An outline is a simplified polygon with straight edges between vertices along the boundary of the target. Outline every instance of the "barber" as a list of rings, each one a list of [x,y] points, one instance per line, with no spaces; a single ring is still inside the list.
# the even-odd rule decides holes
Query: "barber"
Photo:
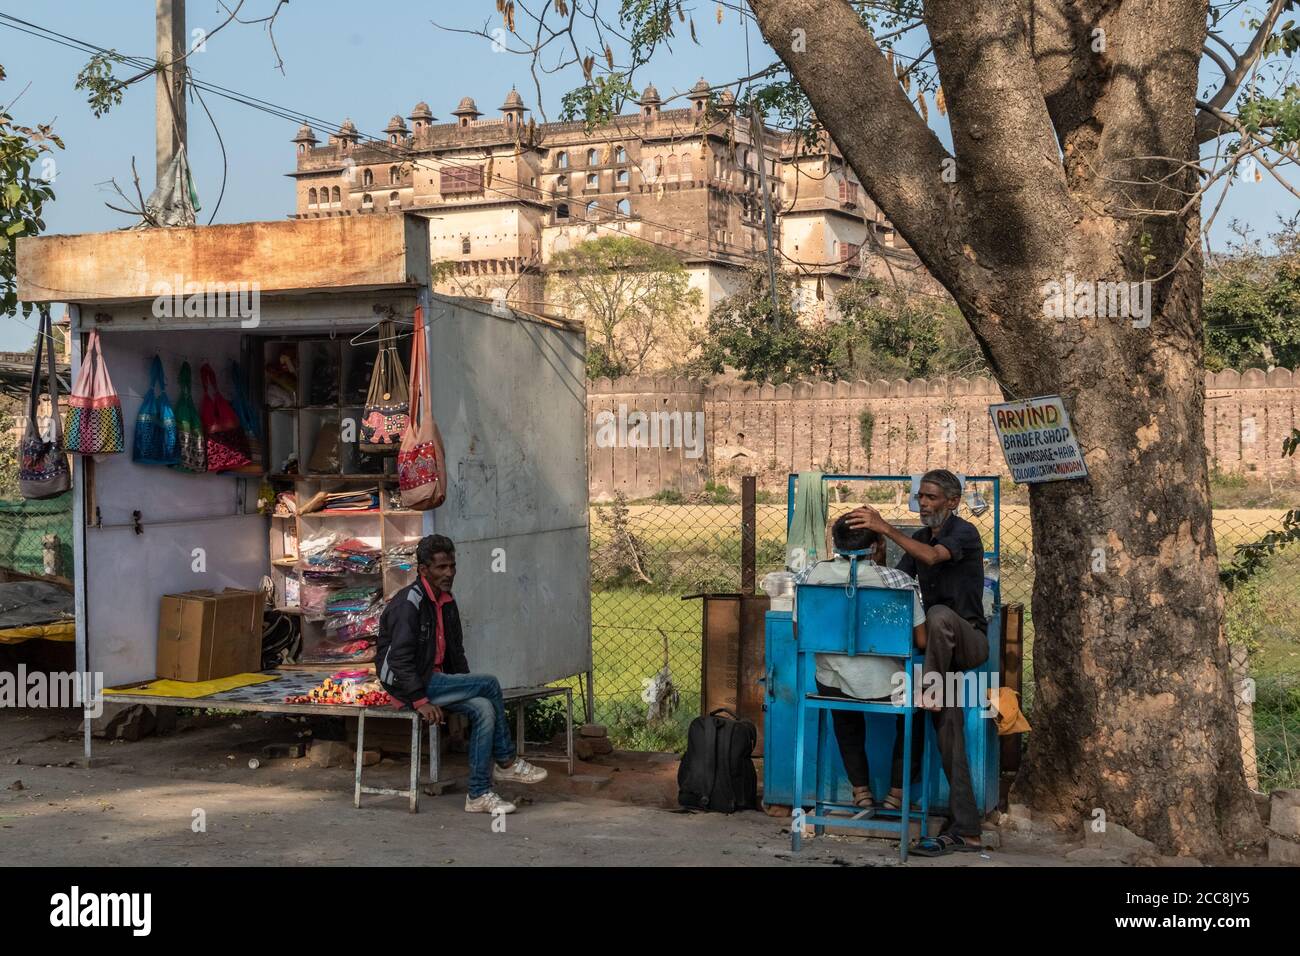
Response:
[[[888,523],[874,508],[865,505],[849,514],[849,526],[876,531],[896,543],[905,553],[896,568],[917,578],[926,612],[926,644],[922,687],[943,689],[941,694],[921,693],[922,707],[932,713],[938,733],[941,758],[950,786],[951,823],[937,839],[920,841],[915,851],[921,856],[980,850],[981,824],[973,792],[964,741],[964,707],[984,708],[985,701],[963,699],[968,684],[959,673],[981,667],[988,658],[987,620],[983,611],[984,548],[977,528],[956,514],[961,499],[961,484],[952,472],[938,468],[922,476],[917,495],[923,527],[910,535]]]

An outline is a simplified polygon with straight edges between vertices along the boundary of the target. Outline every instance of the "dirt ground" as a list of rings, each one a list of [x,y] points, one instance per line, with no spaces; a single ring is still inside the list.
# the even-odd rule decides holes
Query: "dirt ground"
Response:
[[[444,756],[443,776],[458,779],[454,790],[439,796],[421,796],[419,814],[409,814],[405,798],[364,796],[362,809],[352,807],[352,767],[313,767],[309,758],[265,758],[263,745],[296,741],[307,725],[278,717],[255,715],[182,718],[174,732],[133,742],[94,741],[95,766],[84,769],[78,713],[0,710],[0,865],[20,861],[26,865],[535,865],[898,866],[896,845],[883,840],[832,835],[806,841],[800,854],[791,854],[788,822],[755,811],[731,815],[676,812],[676,756],[619,752],[577,765],[577,776],[567,777],[563,762],[545,763],[551,777],[538,787],[501,787],[503,795],[521,800],[519,811],[505,819],[505,832],[494,832],[491,817],[464,813],[464,756]],[[998,849],[931,860],[913,857],[908,866],[1015,866],[1068,865],[1065,842],[1004,832]],[[365,771],[367,785],[404,786],[410,772],[407,762],[387,757]]]

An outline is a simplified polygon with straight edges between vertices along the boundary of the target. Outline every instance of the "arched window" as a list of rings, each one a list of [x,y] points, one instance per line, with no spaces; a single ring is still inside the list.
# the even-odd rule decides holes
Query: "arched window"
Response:
[[[363,170],[363,186],[369,186],[373,185],[373,172],[369,169]]]
[[[677,158],[675,154],[671,154],[667,157],[666,168],[666,176],[670,178],[677,176]]]
[[[630,201],[627,199],[622,199],[616,204],[616,209],[619,215],[624,216],[631,216],[631,210]]]
[[[599,203],[594,200],[587,204],[585,209],[585,213],[588,218],[593,218],[597,216],[599,212]]]
[[[308,207],[311,208],[317,206],[317,190],[314,188],[310,188],[308,195]]]
[[[391,166],[389,172],[389,178],[390,184],[396,184],[400,183],[400,168],[397,166]]]
[[[331,192],[331,197],[332,205],[336,206],[340,205],[341,199],[341,194],[338,186],[333,186]]]
[[[615,162],[619,164],[628,162],[628,156],[624,147],[620,145],[615,148]]]
[[[598,151],[593,148],[587,150],[587,166],[594,166],[598,164]]]
[[[367,193],[368,194],[363,194],[362,203],[363,208],[373,208],[373,199],[371,195]]]
[[[682,179],[689,180],[693,179],[692,163],[690,157],[683,155],[680,161],[680,175]]]
[[[471,242],[470,237],[467,235],[462,237],[461,245],[462,251],[462,255],[469,255],[471,251]]]
[[[628,169],[620,169],[616,174],[616,181],[617,185],[626,187],[630,185],[630,177]]]
[[[595,189],[599,187],[599,174],[595,173],[589,173],[586,177],[586,188],[591,189]]]
[[[569,207],[567,203],[560,203],[556,206],[555,213],[555,218],[558,220],[567,220],[569,217]]]
[[[664,175],[664,158],[662,155],[658,155],[653,159],[652,170],[652,175],[656,179]]]
[[[556,156],[555,164],[557,168],[568,168],[569,164],[569,159],[567,151],[560,151]]]
[[[390,136],[390,143],[396,145],[399,141],[399,137],[397,133],[391,133]]]
[[[395,192],[390,193],[389,200],[389,205],[392,206],[400,205],[400,198],[398,192],[394,191]]]

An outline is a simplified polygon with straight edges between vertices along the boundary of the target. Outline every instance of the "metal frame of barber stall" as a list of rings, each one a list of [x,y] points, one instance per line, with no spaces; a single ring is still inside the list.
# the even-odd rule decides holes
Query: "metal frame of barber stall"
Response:
[[[791,831],[793,852],[801,848],[804,825],[811,823],[817,836],[823,834],[826,824],[853,828],[882,830],[898,833],[900,861],[906,863],[913,821],[923,826],[928,816],[933,732],[930,720],[922,721],[924,738],[920,803],[914,811],[911,797],[914,715],[919,710],[911,680],[904,684],[902,701],[870,701],[816,694],[796,694],[796,736],[793,793],[803,793],[808,715],[815,717],[812,757],[814,762],[812,814],[796,812]],[[913,643],[913,595],[912,591],[859,585],[857,581],[857,560],[851,562],[849,584],[798,584],[796,591],[796,687],[806,686],[810,672],[815,675],[817,652],[904,659],[904,674],[912,675],[923,658]],[[855,805],[827,797],[825,787],[833,734],[832,713],[838,709],[904,721],[903,773],[900,810],[877,809],[871,818]]]
[[[766,673],[763,680],[765,697],[764,804],[768,807],[794,807],[794,796],[798,663],[791,611],[768,611],[765,620]],[[982,816],[994,808],[999,800],[999,736],[987,709],[967,708],[965,730],[967,753],[976,803]],[[1000,477],[995,475],[966,475],[966,489],[973,483],[992,484],[991,529],[985,519],[973,521],[982,531],[991,530],[992,548],[985,551],[986,579],[992,576],[993,608],[988,620],[989,658],[979,670],[991,688],[1001,673],[1001,650],[998,636],[1001,630],[1000,574],[989,574],[998,569],[1000,549]],[[873,792],[880,796],[888,792],[892,750],[896,733],[895,716],[868,714],[867,751]],[[836,747],[831,746],[822,777],[825,802],[851,803],[851,789]],[[948,782],[934,750],[929,771],[928,803],[932,811],[943,812],[948,807]],[[860,482],[911,483],[911,475],[823,474],[823,483]],[[787,533],[792,520],[797,475],[788,475]],[[816,779],[815,752],[805,753],[802,780],[810,782]],[[814,739],[817,710],[805,714],[805,736]],[[804,676],[803,693],[817,695],[812,668]],[[801,805],[813,805],[818,796],[805,784]],[[962,517],[973,518],[964,508]]]

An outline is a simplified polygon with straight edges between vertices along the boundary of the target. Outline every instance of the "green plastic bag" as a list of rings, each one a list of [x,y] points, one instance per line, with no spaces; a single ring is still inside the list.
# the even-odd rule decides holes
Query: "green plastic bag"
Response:
[[[175,410],[180,456],[180,462],[172,467],[180,471],[194,473],[206,473],[206,449],[204,433],[199,413],[193,399],[191,385],[191,367],[186,361],[181,366],[178,378],[180,391]]]

